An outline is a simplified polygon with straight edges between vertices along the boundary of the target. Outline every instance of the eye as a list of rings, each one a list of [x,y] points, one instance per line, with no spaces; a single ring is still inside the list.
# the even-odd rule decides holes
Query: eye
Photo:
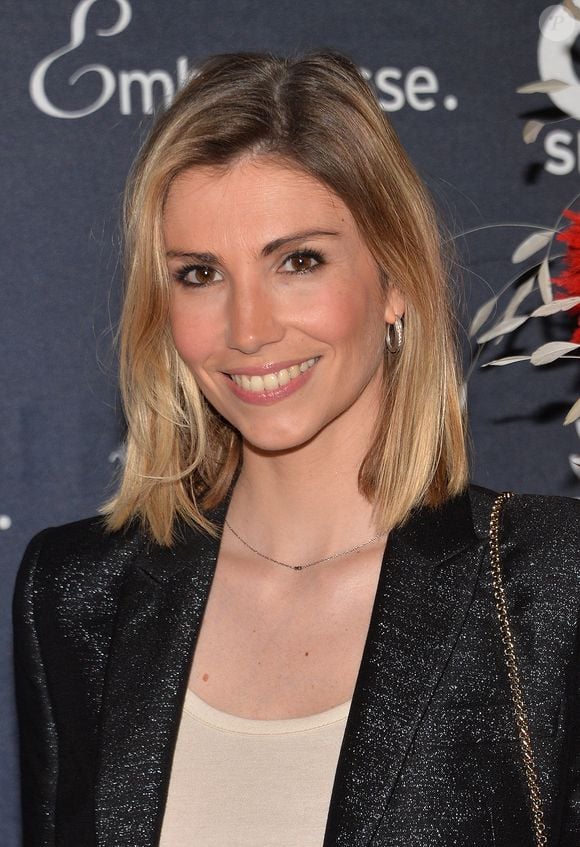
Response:
[[[174,273],[175,280],[187,286],[194,287],[204,287],[219,281],[224,280],[222,274],[213,267],[206,265],[187,265]]]
[[[317,251],[310,249],[306,249],[294,252],[286,257],[281,267],[285,273],[298,274],[305,274],[313,271],[318,267],[325,263],[322,254]]]

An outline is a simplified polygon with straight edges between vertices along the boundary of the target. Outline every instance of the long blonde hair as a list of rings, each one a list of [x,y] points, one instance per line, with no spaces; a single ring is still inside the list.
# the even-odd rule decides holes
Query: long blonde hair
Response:
[[[175,350],[170,333],[168,313],[170,286],[162,234],[163,207],[171,183],[183,170],[202,165],[227,166],[246,153],[276,155],[325,184],[346,203],[378,265],[383,286],[395,284],[406,299],[403,349],[395,357],[385,350],[382,404],[378,412],[373,442],[359,470],[359,489],[373,504],[378,525],[385,530],[403,522],[416,505],[436,506],[466,487],[468,471],[466,436],[450,278],[455,263],[427,191],[368,85],[352,61],[332,52],[321,52],[294,59],[262,54],[227,54],[209,59],[157,121],[136,162],[128,184],[125,203],[126,287],[120,330],[120,382],[127,423],[126,461],[119,490],[104,508],[109,529],[119,529],[136,517],[159,544],[171,545],[179,518],[217,536],[217,529],[203,513],[223,500],[242,461],[241,436],[206,400]]]

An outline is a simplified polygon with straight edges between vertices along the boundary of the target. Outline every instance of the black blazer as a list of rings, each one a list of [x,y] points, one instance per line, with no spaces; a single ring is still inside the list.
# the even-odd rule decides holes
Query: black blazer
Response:
[[[17,581],[14,610],[17,699],[21,733],[25,847],[151,847],[158,844],[176,736],[196,639],[216,562],[219,543],[194,529],[184,529],[184,542],[169,550],[148,542],[137,528],[109,536],[96,518],[41,532],[29,545]],[[338,764],[323,847],[517,847],[534,844],[527,795],[490,578],[488,524],[493,492],[476,486],[439,509],[418,509],[403,527],[391,533],[386,549],[368,634]],[[580,504],[574,499],[516,495],[503,507],[501,555],[512,624],[545,809],[549,847],[580,846],[580,722],[579,718]],[[211,515],[223,522],[227,501]]]

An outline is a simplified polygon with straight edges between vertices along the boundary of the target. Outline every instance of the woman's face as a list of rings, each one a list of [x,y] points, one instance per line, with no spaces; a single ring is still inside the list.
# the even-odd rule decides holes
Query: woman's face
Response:
[[[164,237],[172,283],[170,319],[174,344],[208,401],[240,432],[248,444],[264,451],[276,451],[299,447],[331,427],[340,433],[366,432],[378,409],[386,321],[404,313],[404,303],[396,288],[382,294],[376,265],[346,205],[325,186],[302,171],[272,158],[240,160],[225,171],[202,166],[185,172],[174,181],[167,198],[164,220]]]

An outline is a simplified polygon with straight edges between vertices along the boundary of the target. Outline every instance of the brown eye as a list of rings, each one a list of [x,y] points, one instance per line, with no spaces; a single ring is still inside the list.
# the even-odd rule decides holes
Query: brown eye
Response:
[[[323,263],[322,257],[313,251],[300,251],[288,256],[281,267],[285,272],[297,274],[307,273],[312,271]]]
[[[213,281],[213,274],[215,273],[214,269],[207,266],[201,266],[196,268],[189,272],[188,276],[193,277],[193,281],[203,284]]]
[[[185,285],[192,287],[202,287],[207,286],[219,281],[223,280],[223,276],[215,268],[205,265],[191,265],[183,268],[175,274],[175,279]]]
[[[289,261],[291,264],[292,270],[298,272],[310,269],[311,266],[315,263],[313,258],[309,256],[293,256]]]

